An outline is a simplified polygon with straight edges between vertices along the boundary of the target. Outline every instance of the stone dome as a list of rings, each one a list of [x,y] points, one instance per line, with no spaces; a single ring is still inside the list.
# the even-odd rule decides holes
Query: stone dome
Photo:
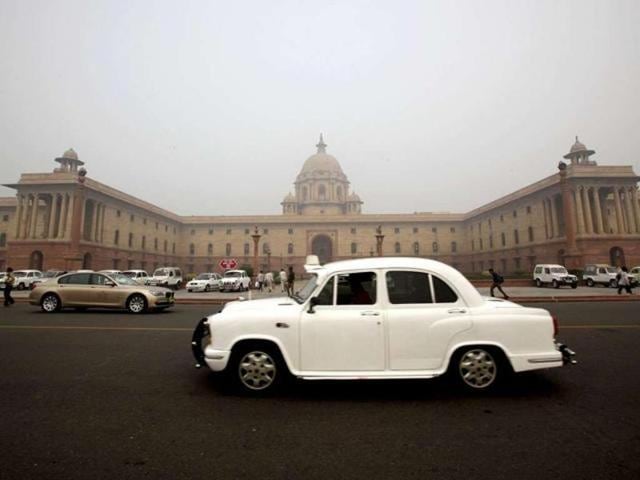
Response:
[[[570,150],[570,153],[585,151],[587,150],[586,146],[578,140],[578,137],[576,137],[576,141],[575,142],[572,146]]]
[[[285,197],[283,201],[283,203],[295,203],[296,201],[296,200],[292,193],[290,191]]]
[[[348,197],[348,201],[353,202],[360,202],[361,200],[359,196],[354,192],[352,192]]]
[[[326,148],[327,146],[324,142],[322,134],[321,133],[319,143],[316,145],[317,149],[317,153],[311,156],[305,161],[298,177],[298,179],[312,176],[316,173],[320,173],[320,172],[332,174],[346,180],[345,175],[337,159],[331,155],[326,153]]]
[[[77,160],[79,159],[77,154],[73,149],[72,147],[64,152],[61,158],[64,158],[73,160]]]

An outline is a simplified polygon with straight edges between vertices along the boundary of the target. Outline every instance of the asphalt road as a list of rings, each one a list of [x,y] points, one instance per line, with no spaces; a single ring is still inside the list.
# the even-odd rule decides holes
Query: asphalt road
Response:
[[[171,312],[136,317],[122,313],[96,312],[46,315],[24,304],[0,310],[0,479],[170,478],[265,479],[420,478],[598,478],[637,478],[640,474],[640,354],[640,308],[638,303],[566,303],[547,305],[561,320],[560,339],[578,352],[579,366],[520,375],[492,394],[478,396],[458,392],[444,381],[330,382],[298,383],[275,398],[255,399],[232,396],[219,388],[215,375],[193,368],[189,345],[192,326],[213,307],[178,306]]]

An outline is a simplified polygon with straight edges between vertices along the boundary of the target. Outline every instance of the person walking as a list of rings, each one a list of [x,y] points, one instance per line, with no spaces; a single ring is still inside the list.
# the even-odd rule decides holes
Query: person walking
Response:
[[[265,286],[270,294],[272,292],[273,282],[273,272],[269,271],[265,273],[264,278]]]
[[[631,283],[631,279],[629,277],[627,266],[623,266],[617,276],[618,294],[620,295],[623,289],[629,294],[633,294]]]
[[[258,288],[261,293],[263,291],[264,279],[264,274],[262,270],[261,269],[257,277]]]
[[[7,307],[15,303],[14,299],[12,298],[11,294],[15,281],[15,277],[13,273],[13,269],[9,266],[6,271],[5,279],[4,296],[4,306]]]
[[[492,277],[492,284],[490,288],[490,293],[491,297],[494,297],[494,289],[498,289],[504,297],[504,299],[508,299],[509,297],[504,291],[501,286],[504,282],[504,278],[496,272],[491,268],[488,270]]]
[[[294,286],[295,280],[295,274],[292,266],[289,266],[287,276],[287,295],[292,297],[293,293]]]
[[[279,274],[279,278],[281,287],[281,292],[284,293],[287,291],[287,274],[283,267],[281,270]]]

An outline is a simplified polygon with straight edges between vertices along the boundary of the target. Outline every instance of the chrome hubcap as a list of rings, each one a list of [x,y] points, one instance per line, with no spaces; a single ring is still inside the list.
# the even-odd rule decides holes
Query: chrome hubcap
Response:
[[[276,374],[276,366],[274,361],[269,355],[264,352],[258,351],[253,351],[245,355],[240,361],[238,371],[242,384],[251,390],[262,390],[268,388],[274,381]]]
[[[130,300],[129,307],[132,312],[137,313],[138,313],[144,310],[144,300],[142,297],[136,296]]]
[[[485,388],[495,381],[497,371],[495,362],[493,358],[486,350],[476,349],[467,352],[463,355],[459,363],[459,370],[461,377],[466,384],[474,388]]]
[[[42,305],[45,311],[50,312],[55,311],[58,305],[58,302],[56,297],[52,296],[48,296],[43,299]]]

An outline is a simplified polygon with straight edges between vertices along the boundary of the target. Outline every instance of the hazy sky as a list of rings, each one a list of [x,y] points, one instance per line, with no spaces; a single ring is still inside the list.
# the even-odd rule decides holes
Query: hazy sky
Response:
[[[640,1],[305,1],[61,1],[0,0],[0,183],[16,182],[20,173],[52,171],[53,159],[72,146],[85,162],[90,177],[180,214],[279,214],[280,204],[323,131],[329,152],[339,160],[354,189],[364,200],[364,212],[467,211],[555,172],[557,164],[577,136],[598,154],[593,158],[601,164],[631,165],[640,174]],[[14,195],[14,191],[0,186],[0,196]]]

